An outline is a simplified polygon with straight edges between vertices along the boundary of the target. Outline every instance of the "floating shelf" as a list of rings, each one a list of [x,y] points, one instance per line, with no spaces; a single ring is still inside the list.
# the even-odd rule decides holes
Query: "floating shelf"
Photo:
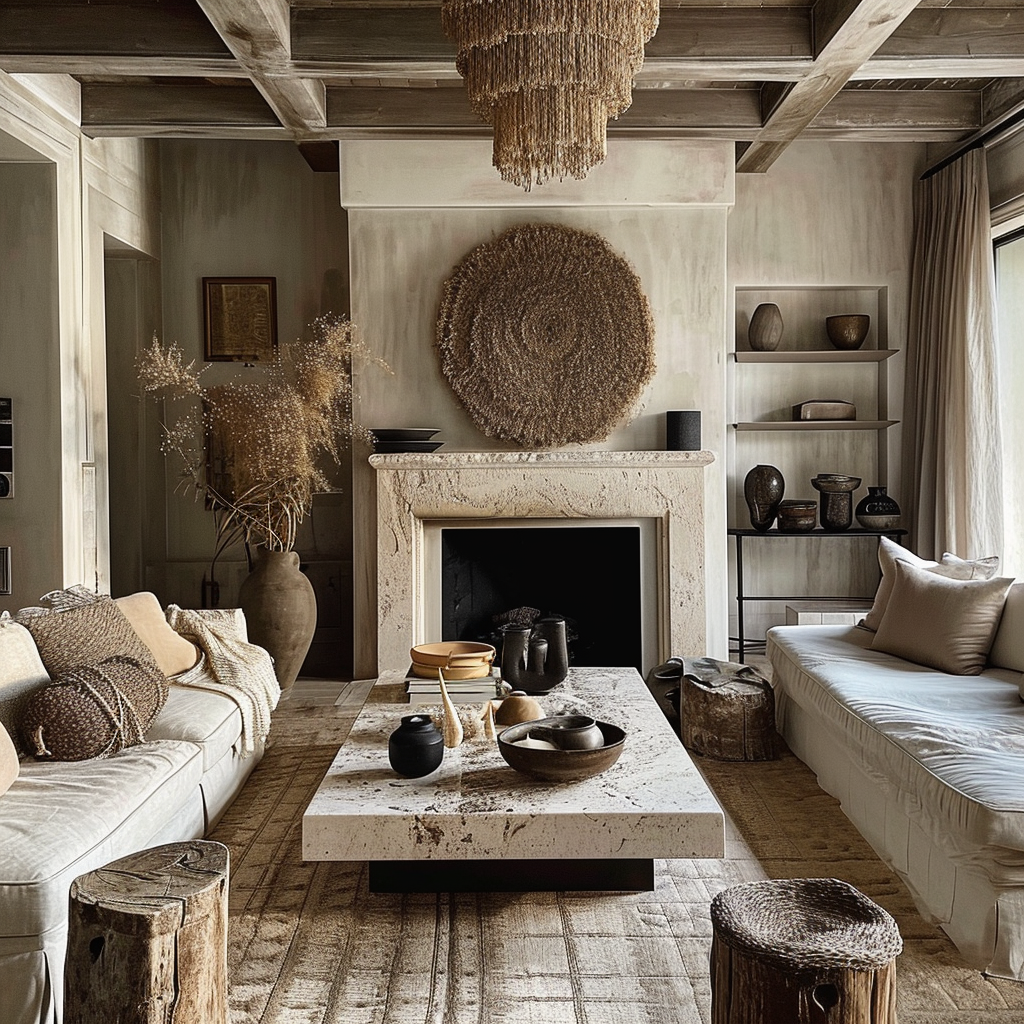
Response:
[[[813,421],[763,421],[734,423],[733,427],[738,431],[780,431],[787,430],[808,431],[831,430],[882,430],[899,422],[892,420],[817,420]]]
[[[842,362],[852,363],[861,362],[881,362],[895,355],[897,350],[889,349],[871,349],[867,350],[801,350],[764,352],[754,351],[737,351],[733,353],[736,362],[747,363],[819,363]]]

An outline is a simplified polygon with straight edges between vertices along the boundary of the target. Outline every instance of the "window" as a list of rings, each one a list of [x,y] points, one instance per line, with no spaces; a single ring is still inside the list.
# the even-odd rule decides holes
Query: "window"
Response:
[[[1003,234],[995,240],[995,264],[998,316],[999,401],[1004,455],[1003,493],[1005,542],[1001,575],[1024,576],[1024,446],[1021,442],[1024,437],[1024,226]]]

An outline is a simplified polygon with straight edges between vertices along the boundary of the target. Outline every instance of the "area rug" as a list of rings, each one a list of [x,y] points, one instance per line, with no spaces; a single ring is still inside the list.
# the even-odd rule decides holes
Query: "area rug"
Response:
[[[696,1024],[710,1024],[710,899],[726,886],[767,877],[837,877],[850,881],[895,916],[906,944],[897,968],[900,1024],[1009,1024],[1024,1021],[1024,985],[986,978],[967,967],[942,932],[919,917],[903,884],[873,853],[832,799],[818,789],[812,773],[788,752],[775,762],[734,764],[694,757],[728,815],[726,859],[658,861],[655,892],[623,895],[588,894],[384,895],[368,893],[365,865],[304,863],[301,858],[301,815],[351,725],[359,701],[332,708],[285,701],[276,712],[269,751],[211,837],[227,844],[231,854],[229,950],[231,1017],[233,1024]]]

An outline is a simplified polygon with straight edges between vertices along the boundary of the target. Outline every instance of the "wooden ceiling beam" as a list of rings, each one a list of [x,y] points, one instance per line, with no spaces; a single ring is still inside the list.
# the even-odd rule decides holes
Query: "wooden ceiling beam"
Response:
[[[742,152],[736,164],[739,172],[765,173],[787,146],[818,116],[858,70],[916,7],[918,0],[818,0],[813,12],[817,35],[815,66],[810,74],[788,88],[784,96],[776,102],[754,142]]]
[[[282,125],[301,139],[326,125],[326,100],[324,83],[318,79],[274,74],[267,69],[286,64],[290,59],[290,10],[287,0],[196,0],[230,51],[252,80],[253,84],[276,114]]]

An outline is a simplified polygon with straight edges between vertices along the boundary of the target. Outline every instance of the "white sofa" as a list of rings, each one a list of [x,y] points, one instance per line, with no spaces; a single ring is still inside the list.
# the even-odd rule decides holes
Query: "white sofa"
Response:
[[[107,758],[65,762],[39,762],[22,757],[17,778],[0,799],[0,1021],[4,1024],[59,1024],[62,1018],[62,994],[70,883],[80,875],[140,849],[203,836],[227,808],[262,755],[262,741],[248,758],[236,752],[242,726],[239,706],[227,695],[191,685],[206,669],[202,660],[193,668],[170,680],[170,696],[141,743]],[[27,693],[50,682],[29,630],[11,620],[0,622],[0,720],[13,736],[16,731],[16,710]],[[233,617],[243,638],[244,618],[239,610]]]
[[[794,753],[814,771],[822,788],[833,796],[877,853],[905,880],[921,912],[944,929],[970,964],[993,976],[1024,980],[1024,705],[1021,673],[1024,668],[1024,583],[1015,583],[1006,600],[986,668],[978,675],[952,675],[872,648],[874,633],[852,626],[779,626],[768,631],[767,654],[773,669],[778,728]]]

